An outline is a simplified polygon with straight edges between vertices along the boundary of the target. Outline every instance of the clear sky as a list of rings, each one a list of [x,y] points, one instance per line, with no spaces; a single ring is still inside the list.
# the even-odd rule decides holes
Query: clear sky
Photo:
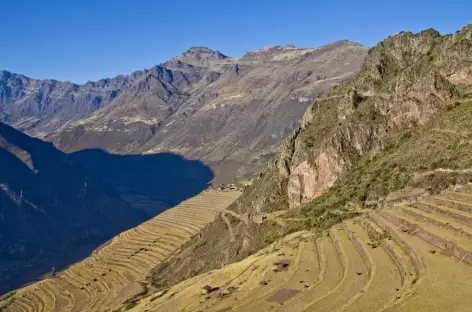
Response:
[[[216,0],[60,0],[0,0],[0,9],[2,28],[0,40],[0,68],[23,74],[35,78],[52,78],[80,83],[151,67],[181,53],[192,46],[207,46],[230,56],[239,57],[246,51],[270,45],[293,44],[298,47],[314,47],[340,39],[349,39],[371,47],[387,36],[403,30],[418,31],[432,27],[443,33],[453,33],[472,21],[472,0],[396,0],[392,1],[376,0]]]

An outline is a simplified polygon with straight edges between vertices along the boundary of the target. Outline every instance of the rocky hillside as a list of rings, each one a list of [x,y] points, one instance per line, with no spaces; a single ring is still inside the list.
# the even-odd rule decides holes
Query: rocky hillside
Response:
[[[119,76],[112,79],[103,79],[97,82],[89,82],[83,85],[79,85],[68,82],[62,82],[54,80],[37,80],[6,71],[0,71],[0,121],[11,125],[18,129],[36,137],[43,137],[53,131],[58,131],[71,122],[78,120],[107,105],[120,93],[139,72],[129,76]]]
[[[442,36],[436,31],[431,29],[415,34],[404,32],[389,38],[370,50],[362,71],[357,77],[338,88],[332,93],[309,108],[306,112],[301,130],[292,138],[281,152],[277,165],[279,176],[286,181],[287,202],[291,208],[307,202],[323,194],[335,184],[348,170],[356,165],[362,156],[367,155],[371,158],[388,148],[388,139],[407,130],[417,128],[444,114],[446,109],[451,109],[460,98],[467,97],[472,84],[470,72],[472,63],[471,28],[467,27],[454,35]],[[372,192],[368,188],[365,193],[365,199],[374,200],[394,190],[389,188],[383,192]]]
[[[231,229],[232,237],[224,235],[226,226],[222,218],[217,220],[190,243],[182,253],[169,261],[166,271],[156,268],[153,280],[161,284],[171,284],[193,275],[243,258],[271,242],[278,236],[300,228],[322,229],[373,207],[437,192],[452,185],[466,183],[471,180],[472,160],[469,154],[472,135],[468,130],[472,119],[472,25],[470,25],[454,34],[441,36],[437,31],[430,29],[417,34],[403,32],[388,38],[370,50],[359,74],[337,87],[329,95],[323,96],[307,109],[302,124],[282,145],[276,160],[246,190],[232,208],[237,214],[245,216],[244,222],[234,221]],[[277,223],[273,217],[280,216]],[[207,257],[209,250],[215,251]]]
[[[277,46],[249,52],[239,59],[234,59],[204,47],[194,47],[179,56],[153,68],[128,75],[81,85],[51,81],[40,81],[5,72],[0,77],[0,120],[8,123],[35,136],[45,137],[63,151],[70,152],[92,148],[99,148],[113,153],[126,154],[134,153],[151,154],[165,151],[204,161],[216,171],[216,183],[227,182],[251,176],[265,167],[274,154],[279,143],[298,127],[298,122],[309,104],[358,71],[368,49],[352,42],[339,41],[314,49],[298,49],[292,46]]]
[[[135,225],[144,220],[144,215],[131,207],[121,198],[116,190],[87,172],[85,168],[71,161],[68,156],[54,148],[51,144],[28,136],[0,122],[0,281],[0,292],[36,278],[50,271],[53,266],[58,269],[86,255],[98,245],[126,229]]]

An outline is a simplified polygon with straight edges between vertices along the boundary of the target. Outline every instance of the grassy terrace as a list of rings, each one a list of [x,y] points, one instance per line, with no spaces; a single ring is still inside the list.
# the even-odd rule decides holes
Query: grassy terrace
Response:
[[[192,236],[199,232],[201,228],[211,221],[239,196],[241,192],[237,190],[207,190],[131,230],[122,233],[94,252],[89,257],[53,277],[33,284],[1,298],[0,305],[0,311],[32,312],[41,311],[110,311],[120,306],[126,301],[129,308],[133,306],[134,299],[147,293],[146,285],[141,283],[155,266],[174,252]]]
[[[303,231],[291,234],[244,260],[195,277],[159,292],[150,294],[130,307],[130,311],[142,312],[147,311],[308,311],[470,311],[469,293],[472,286],[472,190],[467,188],[460,191],[450,191],[426,198],[418,203],[402,207],[379,209],[342,222],[325,231],[313,232]],[[201,288],[207,284],[215,290],[204,294]],[[279,263],[287,263],[287,267],[281,267]]]

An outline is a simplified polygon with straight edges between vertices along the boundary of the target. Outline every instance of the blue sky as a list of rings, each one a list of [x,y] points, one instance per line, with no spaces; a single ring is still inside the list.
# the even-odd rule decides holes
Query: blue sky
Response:
[[[158,0],[78,0],[74,1],[30,0],[5,0],[0,3],[2,29],[0,51],[0,68],[23,74],[35,78],[51,78],[81,83],[153,66],[181,53],[191,46],[202,45],[218,50],[227,55],[237,57],[249,50],[270,45],[293,44],[298,47],[314,47],[340,39],[350,39],[371,47],[389,35],[404,30],[418,31],[432,27],[443,33],[451,33],[472,22],[472,0],[439,1],[435,0],[397,0],[393,1],[373,0],[333,0],[327,1],[287,0],[225,0],[179,0],[168,1]]]

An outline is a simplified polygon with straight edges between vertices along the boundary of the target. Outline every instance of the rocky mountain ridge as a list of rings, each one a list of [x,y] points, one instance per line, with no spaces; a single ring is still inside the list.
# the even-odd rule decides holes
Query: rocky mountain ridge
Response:
[[[36,137],[44,137],[52,131],[59,130],[71,122],[82,118],[111,102],[138,72],[128,76],[120,76],[110,79],[103,79],[96,82],[88,82],[82,86],[69,82],[62,82],[54,80],[39,80],[6,71],[0,71],[0,120]]]
[[[358,44],[346,41],[340,41],[314,49],[297,49],[292,46],[276,47],[249,52],[239,59],[234,59],[204,47],[193,47],[181,55],[148,70],[139,71],[127,76],[122,76],[80,86],[68,83],[34,81],[25,77],[4,73],[0,90],[1,108],[0,119],[32,135],[43,137],[63,151],[70,152],[92,148],[98,148],[117,154],[169,152],[204,161],[216,172],[216,183],[227,182],[248,177],[262,169],[274,154],[279,143],[295,129],[307,106],[321,95],[357,72],[367,50]]]
[[[280,151],[285,163],[289,162],[288,172],[283,170],[279,173],[288,179],[287,194],[290,207],[295,207],[323,194],[337,182],[347,170],[354,166],[360,157],[383,149],[387,139],[396,133],[426,124],[463,95],[470,90],[470,80],[459,81],[453,78],[467,70],[472,64],[472,60],[469,56],[471,31],[469,26],[453,36],[442,36],[432,28],[416,34],[404,32],[389,38],[370,50],[363,69],[356,80],[347,82],[332,93],[309,108],[305,115],[302,128],[294,143],[294,150],[287,149]],[[332,116],[337,119],[337,124],[326,129],[319,119],[324,114],[316,114],[321,110],[328,111],[334,100],[338,105]],[[327,136],[320,136],[322,130],[330,132]],[[380,196],[385,194],[369,194],[368,196]]]

